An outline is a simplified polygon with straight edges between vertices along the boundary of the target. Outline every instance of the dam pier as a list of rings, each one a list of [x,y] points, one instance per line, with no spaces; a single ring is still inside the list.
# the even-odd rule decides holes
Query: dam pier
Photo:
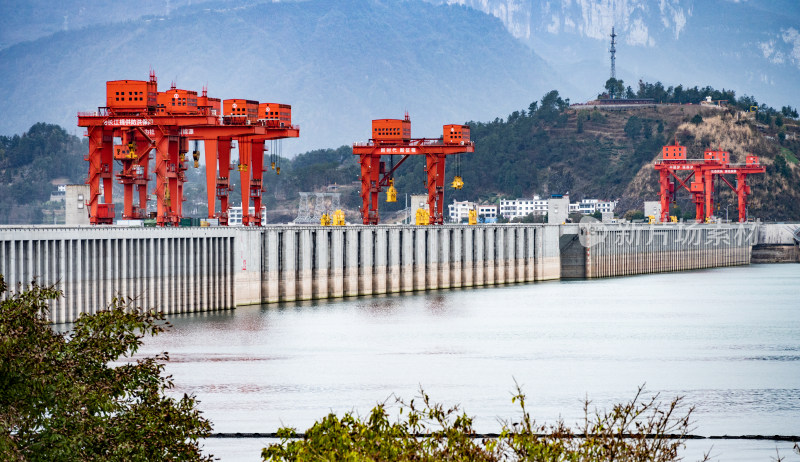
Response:
[[[74,322],[81,313],[93,313],[106,307],[113,296],[132,297],[139,306],[158,309],[168,314],[221,310],[241,305],[269,303],[555,280],[563,278],[595,278],[751,264],[754,246],[772,256],[776,247],[783,259],[795,258],[798,251],[794,235],[799,225],[727,224],[579,224],[558,225],[530,224],[414,226],[394,225],[328,227],[310,226],[132,228],[109,226],[74,227],[54,226],[0,226],[0,272],[13,291],[35,280],[39,285],[55,285],[64,295],[50,304],[53,323]]]

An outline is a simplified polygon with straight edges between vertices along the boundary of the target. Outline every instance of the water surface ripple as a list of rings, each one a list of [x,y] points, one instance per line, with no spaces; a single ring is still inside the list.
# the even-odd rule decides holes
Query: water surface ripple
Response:
[[[478,432],[498,431],[498,418],[515,417],[517,410],[510,400],[515,378],[527,394],[532,411],[537,420],[576,422],[582,417],[582,404],[587,395],[598,408],[629,399],[640,384],[668,399],[679,394],[695,408],[696,435],[800,434],[800,264],[739,267],[586,281],[565,281],[242,308],[227,312],[169,316],[174,329],[158,337],[146,340],[143,353],[170,352],[171,360],[166,371],[174,376],[177,393],[196,393],[216,432],[272,432],[283,424],[303,429],[328,412],[358,411],[364,413],[393,394],[412,399],[421,385],[434,399],[449,404],[459,403],[474,417]]]

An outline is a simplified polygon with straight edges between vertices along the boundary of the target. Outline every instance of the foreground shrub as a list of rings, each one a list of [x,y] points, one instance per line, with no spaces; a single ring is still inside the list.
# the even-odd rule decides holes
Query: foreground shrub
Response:
[[[61,334],[52,330],[47,319],[47,301],[61,296],[59,291],[34,284],[25,291],[7,294],[4,280],[0,274],[0,296],[6,295],[0,303],[0,460],[7,461],[168,461],[211,459],[201,454],[198,441],[210,432],[210,423],[200,415],[194,398],[186,395],[177,400],[165,394],[173,386],[170,377],[163,376],[163,363],[169,358],[165,354],[133,360],[130,356],[137,352],[143,335],[155,335],[164,330],[163,315],[136,309],[128,302],[115,299],[107,311],[81,316],[69,334]]]
[[[377,405],[365,419],[348,412],[341,418],[332,413],[316,423],[301,436],[292,428],[281,428],[278,433],[281,441],[264,449],[261,456],[267,461],[358,460],[393,461],[614,461],[679,461],[678,451],[683,448],[691,427],[690,417],[694,408],[682,407],[682,398],[678,397],[665,404],[660,401],[657,394],[649,398],[643,398],[644,390],[641,386],[629,402],[616,405],[607,411],[590,410],[590,402],[585,401],[583,422],[575,430],[558,421],[554,424],[538,424],[530,415],[525,405],[526,398],[518,386],[512,401],[520,406],[521,415],[517,422],[503,422],[501,432],[495,437],[478,438],[473,427],[473,420],[457,406],[447,408],[431,401],[428,395],[421,391],[420,402],[397,399],[399,417],[392,423],[385,403]]]

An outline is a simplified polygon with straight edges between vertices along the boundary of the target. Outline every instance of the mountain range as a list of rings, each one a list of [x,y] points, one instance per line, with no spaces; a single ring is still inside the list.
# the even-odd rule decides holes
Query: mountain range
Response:
[[[155,0],[106,2],[101,0],[28,1],[21,5],[4,2],[0,7],[0,99],[6,117],[0,120],[0,134],[19,134],[38,121],[56,123],[77,134],[75,113],[104,105],[105,80],[145,78],[152,67],[165,90],[172,81],[180,88],[199,90],[206,85],[211,96],[293,104],[295,123],[301,124],[301,138],[287,143],[284,152],[291,155],[311,149],[348,144],[368,138],[370,119],[400,117],[410,112],[414,137],[437,136],[442,124],[475,120],[486,120],[521,109],[553,88],[575,103],[595,98],[610,74],[608,52],[611,27],[617,32],[616,75],[636,91],[639,80],[663,82],[665,86],[694,85],[731,89],[776,107],[800,104],[800,4],[792,0],[573,0],[558,2],[539,0],[318,0],[293,1],[251,0]]]
[[[429,0],[437,3],[460,4],[474,8],[501,19],[509,32],[528,45],[578,92],[568,95],[575,101],[591,99],[597,95],[597,80],[610,77],[610,35],[613,26],[616,34],[616,76],[636,90],[638,81],[663,82],[665,86],[710,86],[737,90],[737,95],[752,95],[760,102],[777,107],[787,104],[797,107],[800,103],[800,5],[796,0],[576,0],[557,2],[543,0]]]
[[[294,122],[301,126],[301,139],[285,143],[285,155],[320,147],[338,146],[369,138],[371,118],[402,118],[407,110],[412,118],[412,135],[419,137],[440,137],[442,124],[484,119],[519,109],[559,84],[544,62],[530,48],[510,35],[499,20],[473,9],[457,5],[435,5],[419,1],[343,0],[318,0],[306,2],[258,3],[209,2],[183,6],[166,15],[133,17],[126,21],[91,25],[77,30],[58,31],[35,40],[17,43],[0,51],[0,74],[6,84],[0,87],[0,102],[4,113],[14,115],[0,120],[0,133],[20,133],[37,121],[55,122],[76,134],[76,113],[105,105],[105,81],[120,79],[146,79],[151,68],[158,74],[160,90],[166,90],[172,80],[180,88],[199,90],[206,85],[210,96],[292,104]]]

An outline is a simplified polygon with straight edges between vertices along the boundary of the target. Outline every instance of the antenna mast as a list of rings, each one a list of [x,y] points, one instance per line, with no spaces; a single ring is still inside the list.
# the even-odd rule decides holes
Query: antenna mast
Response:
[[[610,52],[611,56],[611,78],[616,80],[615,61],[615,54],[616,50],[615,45],[616,44],[615,39],[616,36],[613,25],[612,27],[611,42]]]

